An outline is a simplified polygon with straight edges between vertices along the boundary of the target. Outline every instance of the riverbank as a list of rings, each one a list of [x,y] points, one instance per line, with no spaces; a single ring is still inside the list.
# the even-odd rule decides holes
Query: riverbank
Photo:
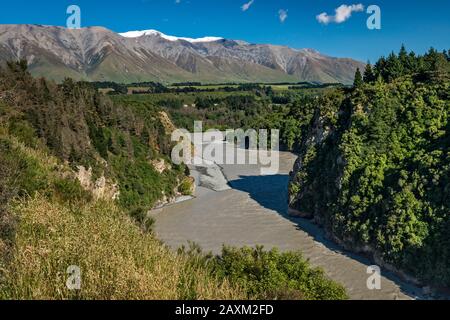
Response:
[[[237,247],[263,245],[268,249],[276,247],[283,251],[301,251],[304,257],[314,266],[323,268],[330,278],[344,285],[351,299],[381,299],[386,300],[423,298],[421,289],[402,281],[389,272],[382,270],[381,290],[368,290],[367,285],[368,274],[367,269],[372,263],[367,259],[345,251],[337,245],[326,239],[324,231],[306,219],[288,217],[287,211],[287,187],[289,175],[296,158],[295,154],[280,152],[280,173],[272,176],[261,176],[259,165],[222,165],[222,171],[232,189],[217,192],[200,185],[197,189],[195,199],[164,208],[154,215],[156,220],[155,231],[159,239],[175,249],[192,241],[198,243],[204,250],[219,253],[224,244]]]

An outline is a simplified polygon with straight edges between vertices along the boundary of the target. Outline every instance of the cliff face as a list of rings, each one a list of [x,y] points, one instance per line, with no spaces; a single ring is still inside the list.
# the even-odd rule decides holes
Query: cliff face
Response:
[[[324,227],[329,237],[350,250],[371,255],[377,263],[408,277],[442,287],[450,287],[449,231],[450,223],[450,126],[448,120],[450,116],[449,81],[417,82],[407,77],[387,83],[380,81],[352,90],[337,92],[320,100],[314,117],[309,126],[304,129],[299,157],[291,174],[289,189],[289,200],[290,214],[313,219],[317,223]]]
[[[336,145],[337,135],[337,123],[340,113],[342,116],[341,104],[344,99],[343,92],[336,91],[321,100],[310,124],[303,130],[302,139],[300,146],[299,156],[290,175],[289,194],[289,211],[290,215],[314,219],[316,223],[323,225],[327,222],[322,215],[327,210],[317,198],[318,190],[324,190],[327,197],[331,199],[336,196],[335,192],[341,188],[341,179],[344,160]],[[319,163],[327,160],[331,166],[330,170],[324,170],[318,167]],[[327,184],[327,188],[323,184],[324,180]],[[329,176],[323,176],[325,174]]]

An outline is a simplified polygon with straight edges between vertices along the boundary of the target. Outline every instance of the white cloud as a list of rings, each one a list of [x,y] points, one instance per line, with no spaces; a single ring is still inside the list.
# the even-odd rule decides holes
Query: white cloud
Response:
[[[254,0],[250,0],[249,2],[244,4],[244,6],[243,4],[241,8],[244,12],[246,11],[251,7],[254,2]]]
[[[326,24],[333,23],[331,22],[338,23],[342,23],[348,20],[351,16],[353,12],[361,12],[365,9],[364,8],[363,4],[359,4],[347,5],[344,4],[335,9],[335,15],[333,16],[328,15],[326,12],[320,14],[316,16],[316,18],[319,23]]]
[[[288,10],[280,9],[278,13],[279,13],[279,18],[281,22],[282,23],[286,22],[285,21],[288,17]]]
[[[320,23],[325,24],[329,24],[331,21],[333,17],[330,17],[328,14],[324,12],[324,13],[319,14],[316,18],[319,22]]]

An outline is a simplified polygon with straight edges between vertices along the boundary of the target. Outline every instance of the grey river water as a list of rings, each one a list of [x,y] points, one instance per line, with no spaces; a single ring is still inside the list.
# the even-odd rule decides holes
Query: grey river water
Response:
[[[368,274],[366,269],[373,263],[359,256],[343,251],[340,247],[325,239],[323,231],[307,220],[288,217],[287,212],[287,188],[289,176],[296,158],[292,153],[280,152],[280,170],[278,174],[270,176],[262,176],[258,165],[223,165],[222,171],[230,186],[219,185],[215,192],[207,182],[216,179],[217,170],[207,170],[203,168],[193,168],[193,175],[202,186],[197,187],[196,195],[194,199],[162,208],[153,212],[156,219],[155,232],[160,239],[173,248],[177,248],[192,241],[200,245],[204,250],[219,253],[224,244],[238,247],[261,245],[268,249],[276,247],[283,251],[301,251],[303,255],[314,266],[323,268],[327,275],[334,280],[344,285],[351,299],[383,299],[383,300],[416,298],[421,293],[420,289],[401,281],[386,271],[382,271],[381,290],[368,290],[367,285]],[[200,178],[204,174],[209,175],[206,180]],[[219,182],[224,179],[219,177]]]

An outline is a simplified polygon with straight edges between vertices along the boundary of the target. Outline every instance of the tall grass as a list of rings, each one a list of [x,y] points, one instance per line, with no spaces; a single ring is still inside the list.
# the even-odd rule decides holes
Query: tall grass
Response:
[[[50,203],[45,197],[38,195],[31,199],[17,203],[12,210],[13,214],[18,220],[11,259],[3,272],[3,276],[0,286],[0,299],[227,299],[244,298],[243,293],[230,287],[226,281],[218,281],[200,267],[194,268],[188,262],[187,258],[169,251],[150,234],[144,232],[113,204],[108,202],[89,203],[83,206],[69,207],[54,202]],[[70,275],[66,273],[68,266],[77,265],[81,271],[81,290],[69,290],[65,283]]]
[[[0,299],[190,299],[229,299],[242,298],[246,295],[235,286],[231,287],[226,280],[218,280],[205,268],[192,266],[188,257],[171,252],[150,233],[146,232],[129,216],[112,201],[94,201],[71,176],[69,168],[44,152],[26,145],[2,130],[0,134],[1,195],[0,220]],[[78,266],[81,271],[81,290],[69,290],[66,284],[68,277],[67,270],[68,266]]]

